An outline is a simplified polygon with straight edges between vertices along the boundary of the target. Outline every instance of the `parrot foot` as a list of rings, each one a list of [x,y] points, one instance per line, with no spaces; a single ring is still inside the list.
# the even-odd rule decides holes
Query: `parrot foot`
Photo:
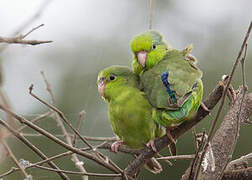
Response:
[[[147,147],[151,147],[151,148],[154,152],[158,152],[155,146],[154,141],[153,139],[149,141],[146,145]]]
[[[176,126],[172,126],[174,127],[166,127],[166,133],[167,137],[171,140],[172,143],[176,144],[176,142],[174,138],[172,136],[170,132],[172,130],[178,127]]]
[[[210,111],[206,105],[202,102],[201,101],[200,105],[205,111],[210,112]]]
[[[170,130],[172,130],[176,128],[177,127],[167,127],[166,130],[166,134],[168,138],[171,142],[171,144],[169,146],[169,150],[171,155],[173,155],[173,156],[177,154],[176,145],[176,141],[172,136],[170,132]]]
[[[117,153],[120,146],[124,144],[124,142],[122,141],[114,141],[116,142],[112,143],[110,151],[116,153]]]

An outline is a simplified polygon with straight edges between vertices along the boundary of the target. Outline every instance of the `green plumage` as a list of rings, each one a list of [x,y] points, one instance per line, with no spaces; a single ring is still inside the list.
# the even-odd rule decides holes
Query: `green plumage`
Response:
[[[177,110],[170,110],[154,109],[153,112],[153,119],[161,125],[167,127],[173,126],[177,126],[178,125],[184,121],[189,120],[194,116],[198,109],[200,105],[202,99],[203,91],[203,85],[201,80],[200,79],[197,83],[197,85],[193,90],[189,97],[188,98],[181,107]]]
[[[140,75],[141,88],[146,94],[150,103],[157,109],[153,109],[153,119],[161,125],[166,127],[179,125],[182,122],[191,118],[199,108],[203,92],[203,85],[201,79],[202,73],[196,65],[196,59],[188,53],[190,53],[192,49],[191,45],[181,51],[172,48],[168,44],[164,42],[162,37],[157,31],[148,31],[148,32],[138,35],[131,40],[131,48],[133,55],[132,67],[135,72]],[[170,89],[175,95],[177,102],[174,102],[162,81],[161,75],[168,70],[168,80]],[[144,65],[139,64],[138,53],[147,52],[147,56]]]
[[[166,56],[156,65],[152,68],[142,73],[141,78],[141,84],[150,102],[154,107],[158,108],[162,108],[170,110],[175,110],[182,106],[188,97],[184,97],[189,93],[192,92],[192,88],[198,80],[200,80],[202,75],[201,71],[193,66],[187,61],[186,62],[184,54],[177,50],[173,50],[167,52]],[[179,103],[174,103],[170,98],[169,94],[168,94],[164,85],[160,77],[161,74],[166,71],[167,69],[169,73],[168,80],[170,84],[170,89],[175,92],[175,95]]]
[[[108,102],[109,108],[108,114],[112,129],[117,136],[127,145],[132,148],[138,148],[142,147],[150,140],[156,137],[160,137],[163,133],[162,129],[153,121],[152,116],[152,107],[149,103],[144,93],[138,89],[138,76],[132,71],[129,68],[121,66],[111,66],[101,71],[98,76],[98,84],[102,78],[106,85],[104,96],[105,100]],[[113,80],[109,80],[111,75],[115,77]]]

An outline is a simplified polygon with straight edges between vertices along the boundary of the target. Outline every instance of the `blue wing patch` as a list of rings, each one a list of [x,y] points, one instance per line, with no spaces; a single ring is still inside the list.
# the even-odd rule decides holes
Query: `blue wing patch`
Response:
[[[166,71],[161,74],[161,79],[163,83],[166,88],[166,90],[168,93],[170,97],[173,101],[175,103],[177,103],[177,100],[175,96],[175,91],[173,91],[170,89],[170,85],[168,81],[168,79],[169,73],[167,69]]]

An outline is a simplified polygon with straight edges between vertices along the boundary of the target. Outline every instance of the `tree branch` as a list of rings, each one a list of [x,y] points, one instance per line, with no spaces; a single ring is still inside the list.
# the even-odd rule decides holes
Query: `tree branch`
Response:
[[[29,26],[42,15],[47,6],[53,1],[51,0],[44,0],[38,9],[33,16],[32,16],[28,19],[19,27],[9,36],[16,36],[22,32],[23,30]],[[3,46],[0,48],[0,52],[3,52],[8,46],[8,44],[5,44],[5,46]]]
[[[54,169],[42,166],[36,165],[35,166],[35,167],[49,171],[58,172],[60,172],[68,174],[73,174],[77,175],[90,176],[105,177],[119,177],[122,175],[120,174],[106,174],[96,173],[80,172],[71,171],[61,170]]]
[[[0,36],[0,43],[16,44],[20,44],[35,45],[47,43],[50,43],[54,41],[47,41],[31,40],[24,40],[24,38],[28,36],[31,33],[41,27],[45,25],[43,24],[40,25],[34,28],[24,35],[20,35],[15,37],[4,37]]]
[[[238,159],[232,161],[227,165],[226,170],[226,171],[231,170],[233,170],[237,168],[238,167],[244,166],[242,167],[248,166],[249,161],[251,164],[252,162],[252,153],[250,153],[246,155],[241,157]]]
[[[249,167],[249,168],[237,170],[229,171],[225,172],[221,180],[251,180],[252,178],[252,167]]]
[[[24,40],[22,36],[14,37],[4,37],[0,36],[0,43],[16,44],[21,44],[32,45],[36,45],[40,44],[49,43],[54,42],[52,41],[48,40],[50,41],[34,40]]]

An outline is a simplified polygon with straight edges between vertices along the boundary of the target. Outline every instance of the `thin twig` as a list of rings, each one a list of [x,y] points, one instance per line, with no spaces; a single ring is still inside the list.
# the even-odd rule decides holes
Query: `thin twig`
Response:
[[[25,40],[21,37],[4,37],[0,36],[0,43],[16,44],[21,44],[32,45],[36,45],[48,43],[54,42],[50,40],[45,41],[41,40]]]
[[[100,141],[104,142],[105,141],[110,142],[108,141],[113,142],[119,139],[116,137],[96,137],[84,136],[82,136],[86,139],[90,141]],[[38,137],[44,136],[38,133],[22,133],[23,136]],[[62,138],[63,137],[65,136],[61,134],[58,134],[54,135],[54,136]],[[69,133],[70,137],[74,137],[74,134],[70,134]],[[103,148],[106,149],[108,148]]]
[[[252,153],[250,153],[248,154],[243,156],[238,159],[236,159],[230,162],[229,163],[226,168],[225,171],[237,169],[235,168],[241,168],[242,165],[244,169],[245,166],[248,166],[249,163],[252,162]]]
[[[58,172],[62,172],[68,174],[82,175],[86,176],[90,176],[105,177],[119,177],[122,175],[120,174],[106,174],[96,173],[80,172],[70,171],[62,170],[58,170],[42,166],[36,165],[35,167],[49,171]]]
[[[47,117],[51,115],[52,113],[52,111],[49,111],[45,113],[40,115],[37,117],[31,120],[32,123],[34,123]],[[24,128],[28,127],[25,125],[23,126],[21,126],[18,130],[20,133]]]
[[[118,150],[120,152],[128,154],[138,155],[144,150],[142,149],[131,149],[124,146],[120,146]],[[103,144],[97,147],[97,148],[102,149],[112,150],[111,149],[111,147],[112,143],[104,142]]]
[[[200,152],[201,152],[204,146],[204,144],[206,140],[206,131],[203,131],[202,136],[200,143],[198,143],[198,148],[196,152],[195,158],[193,159],[190,172],[189,179],[190,180],[195,178],[193,178],[195,173],[195,167],[197,169],[199,165],[198,162],[200,156]],[[196,142],[197,140],[197,134],[196,136]]]
[[[250,119],[246,120],[245,119],[244,123],[252,125],[252,122],[250,121],[248,120]]]
[[[149,24],[149,30],[153,29],[152,28],[153,22],[154,8],[154,0],[150,0],[150,11]]]
[[[156,157],[155,159],[159,158],[163,158],[165,156],[162,156],[159,152],[158,154],[157,152]],[[172,166],[173,165],[171,161],[167,160],[164,161],[170,166]],[[171,157],[170,155],[169,157]]]
[[[245,65],[245,60],[247,53],[247,45],[246,43],[244,55],[240,62],[241,62],[242,72],[242,76],[243,88],[244,92],[242,93],[244,93],[243,98],[244,99],[246,91],[247,93],[248,88],[246,84],[246,80]],[[249,119],[243,122],[246,122],[244,123],[252,124],[252,122],[249,121]],[[243,123],[242,121],[241,123]],[[243,100],[242,101],[243,103]]]
[[[174,159],[179,160],[190,160],[195,158],[195,155],[193,154],[189,155],[180,155],[174,156],[160,157],[155,159],[160,160],[170,160]]]
[[[38,26],[33,28],[28,32],[24,35],[22,37],[23,39],[33,32],[34,31],[40,28],[41,27],[45,25],[43,24],[42,24],[38,25]]]
[[[44,1],[40,6],[33,16],[32,16],[28,19],[10,35],[11,37],[16,36],[22,32],[23,30],[29,26],[41,16],[46,8],[52,0],[44,0]],[[6,44],[0,48],[0,52],[3,52],[8,46],[8,44]]]
[[[51,99],[51,103],[54,105],[56,105],[56,101],[51,89],[51,85],[50,84],[46,78],[45,73],[44,75],[44,71],[40,71],[42,77],[46,85],[46,89],[50,95]]]
[[[245,68],[245,61],[247,53],[247,42],[245,45],[245,50],[244,55],[242,59],[240,61],[242,69],[242,76],[243,88],[246,88],[247,90],[246,85],[247,87],[246,83],[246,79]]]
[[[84,110],[79,113],[79,117],[77,123],[77,129],[79,132],[80,129],[82,120],[86,113]],[[72,141],[73,146],[75,146],[77,137],[75,133],[74,135]]]
[[[4,91],[2,85],[3,87],[3,73],[2,64],[0,61],[0,99],[4,106],[5,106],[10,109],[11,109],[11,106],[8,100],[8,96],[7,95]],[[18,127],[13,117],[8,114],[6,114],[6,118],[8,122],[12,127],[16,128]]]
[[[37,96],[32,92],[33,88],[33,86],[32,84],[29,88],[29,92],[31,96],[32,96],[43,104],[45,105],[57,113],[60,117],[70,128],[73,132],[77,134],[77,135],[86,145],[92,149],[93,149],[92,145],[83,137],[80,134],[72,125],[67,119],[62,112],[55,107],[55,106],[48,104],[48,103]]]
[[[199,147],[198,146],[197,139],[196,135],[197,136],[196,132],[196,128],[194,127],[192,128],[192,132],[194,139],[194,145],[196,152]]]
[[[5,106],[10,109],[11,109],[11,106],[7,99],[8,99],[7,95],[3,92],[1,85],[0,86],[0,98],[4,106]],[[17,128],[18,126],[13,118],[13,117],[8,114],[6,114],[6,118],[8,121],[8,122],[12,127]],[[0,75],[1,77],[1,73]]]

